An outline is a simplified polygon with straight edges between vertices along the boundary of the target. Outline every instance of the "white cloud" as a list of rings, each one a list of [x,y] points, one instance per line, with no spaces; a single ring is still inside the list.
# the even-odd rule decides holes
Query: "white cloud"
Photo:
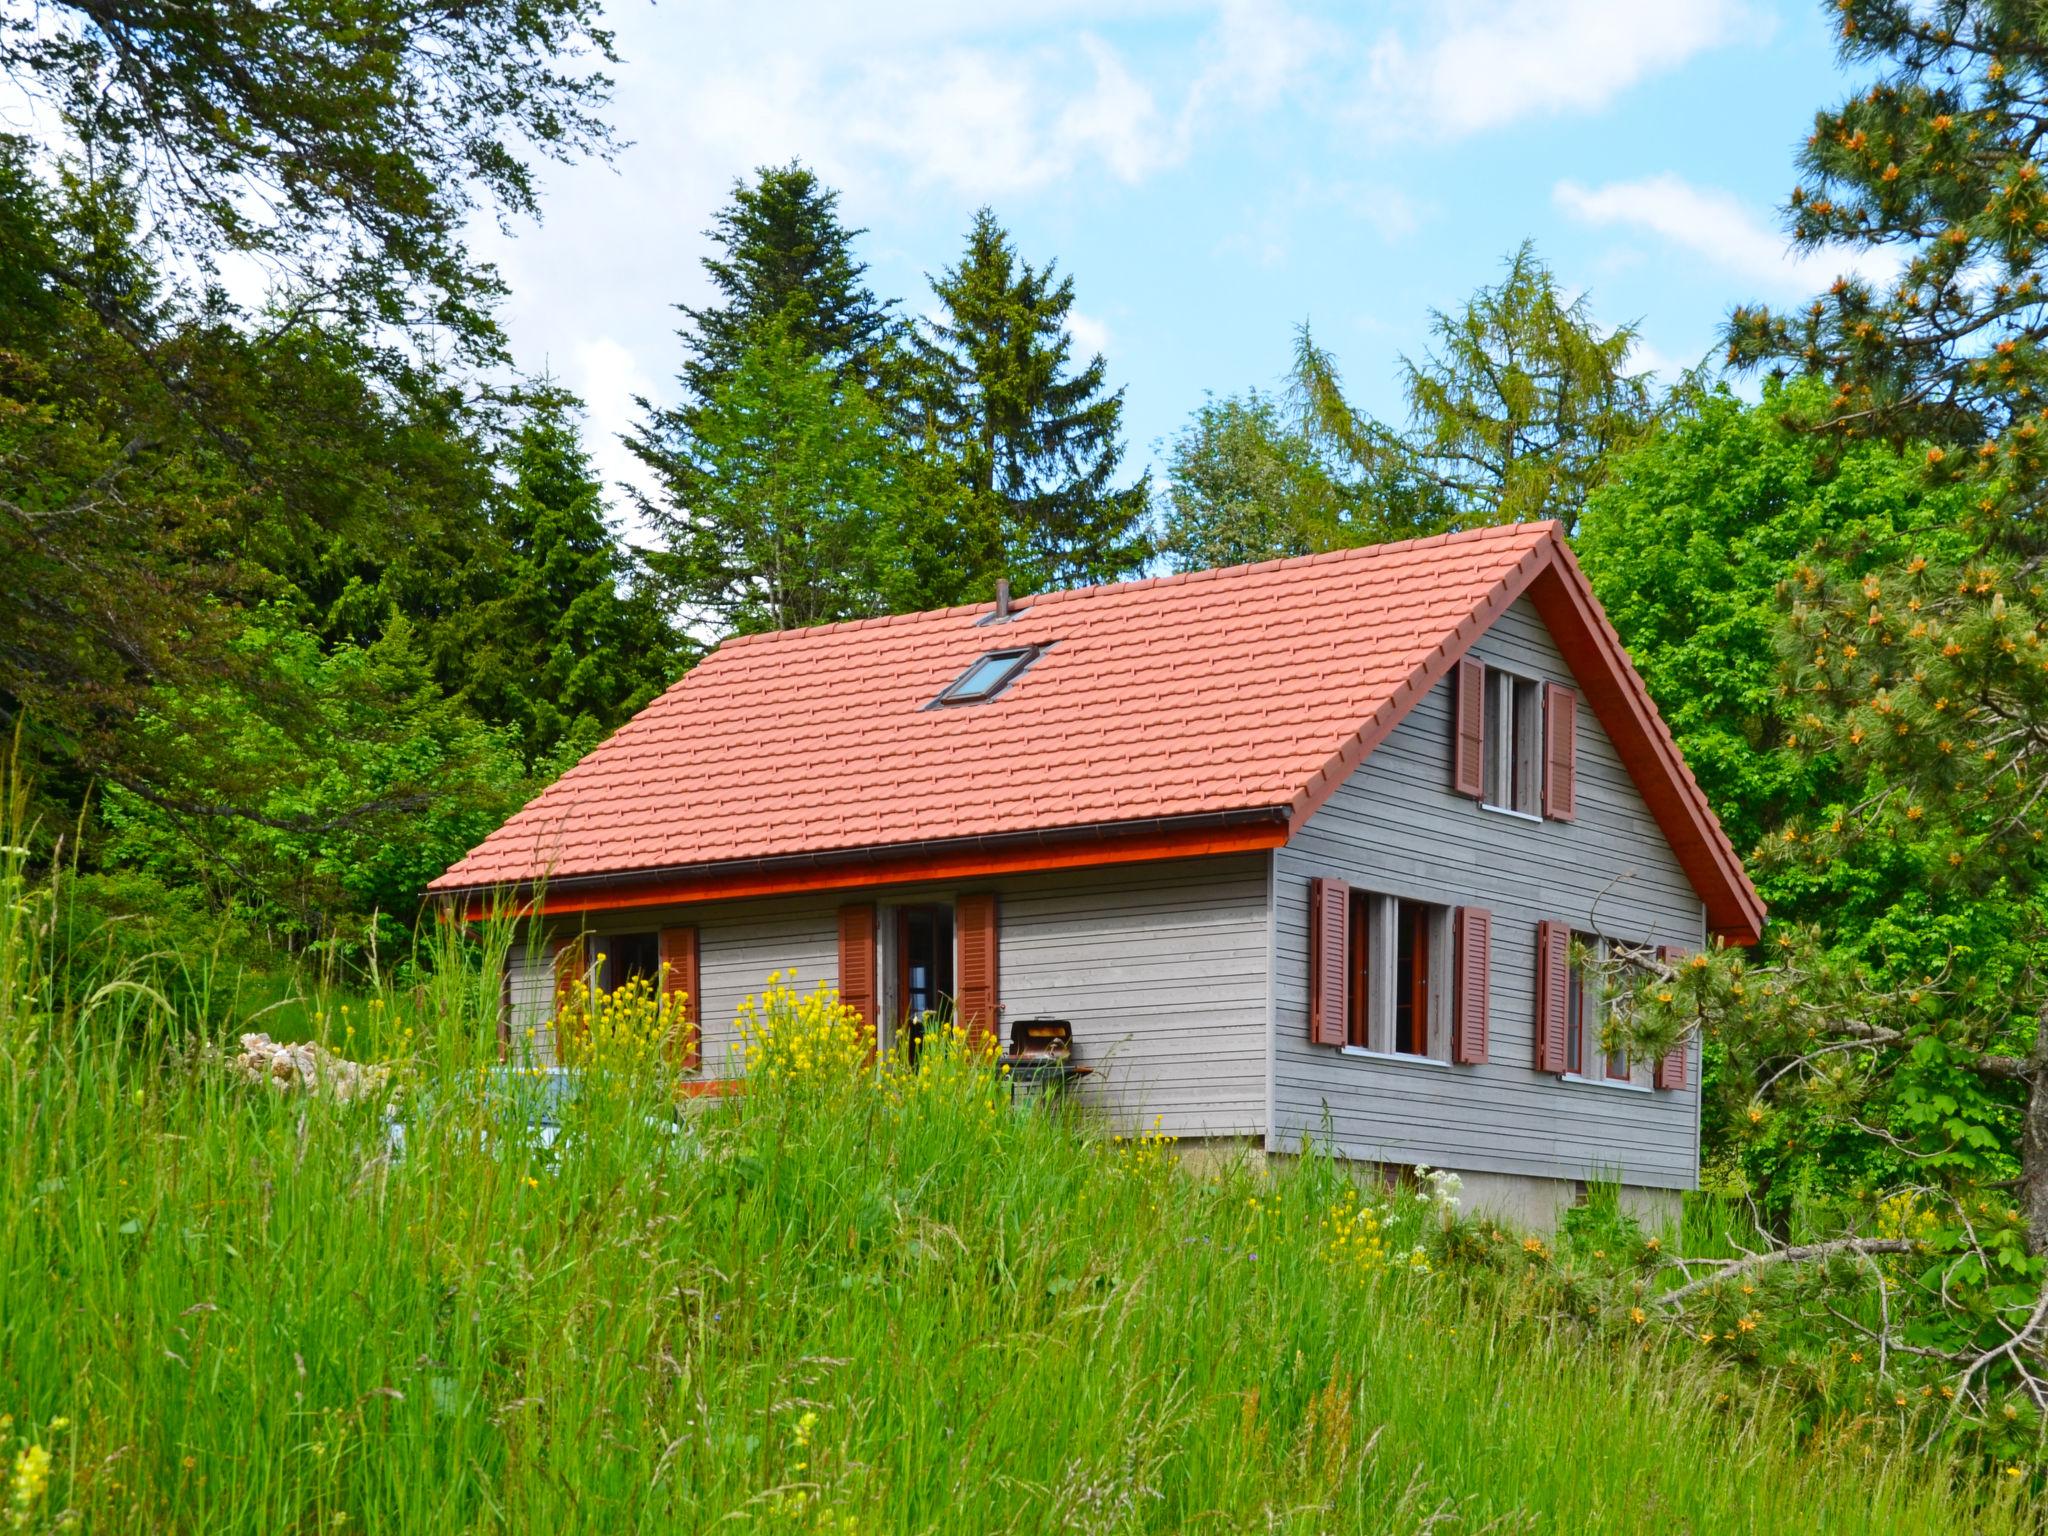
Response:
[[[1072,340],[1077,358],[1084,363],[1098,353],[1107,354],[1111,348],[1111,330],[1106,322],[1077,310],[1070,310],[1066,316],[1065,329]]]
[[[1673,174],[1668,173],[1592,187],[1568,180],[1555,184],[1553,198],[1567,212],[1589,224],[1647,231],[1758,287],[1771,297],[1797,297],[1827,286],[1837,276],[1852,271],[1881,282],[1897,271],[1896,259],[1884,254],[1841,250],[1795,251],[1786,237],[1735,196],[1718,189],[1698,187]]]
[[[1371,47],[1367,72],[1369,99],[1360,112],[1382,130],[1437,139],[1465,136],[1531,117],[1598,110],[1630,87],[1710,49],[1762,33],[1769,25],[1740,0],[1449,0],[1429,12],[1424,36],[1412,37],[1390,30]]]
[[[626,522],[629,538],[643,542],[651,535],[634,517],[630,498],[622,498],[616,488],[622,483],[648,493],[655,486],[646,466],[619,441],[620,434],[631,429],[638,418],[635,397],[659,398],[660,393],[629,349],[609,336],[598,336],[574,346],[570,375],[564,382],[585,400],[586,412],[584,439],[598,477],[605,484],[607,500]]]
[[[727,164],[750,166],[799,154],[849,192],[895,193],[936,186],[977,198],[1006,196],[1101,171],[1128,185],[1185,162],[1198,140],[1229,115],[1268,109],[1315,59],[1325,33],[1273,0],[1180,1],[1176,4],[913,7],[893,12],[839,5],[761,7],[759,17],[726,8],[687,12],[691,65],[686,82],[667,81],[644,103],[622,101],[636,138]],[[1099,32],[1073,28],[1078,15],[1100,23],[1170,8],[1204,22],[1185,68],[1155,67],[1143,73]],[[850,36],[845,18],[857,13],[862,25]],[[660,30],[666,42],[678,32],[673,20]]]

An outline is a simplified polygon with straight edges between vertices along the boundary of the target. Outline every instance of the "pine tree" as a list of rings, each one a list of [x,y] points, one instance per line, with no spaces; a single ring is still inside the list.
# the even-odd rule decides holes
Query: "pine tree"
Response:
[[[1810,249],[1903,250],[1905,265],[1883,282],[1849,274],[1795,314],[1739,307],[1727,328],[1731,362],[1808,374],[1824,387],[1796,394],[1788,422],[1844,445],[1873,440],[1908,453],[1930,489],[1960,490],[1967,509],[1960,556],[1927,539],[1904,561],[1872,566],[1853,545],[1819,544],[1786,583],[1783,655],[1805,746],[1833,753],[1884,790],[1781,835],[1785,856],[1823,862],[1851,843],[1895,843],[1916,852],[1955,893],[1987,902],[2035,899],[2048,890],[2048,812],[2038,788],[2048,767],[2048,600],[2039,575],[2048,497],[2048,293],[2048,171],[2036,125],[2048,111],[2048,28],[2035,8],[1975,0],[1916,7],[1893,0],[1846,0],[1839,10],[1844,62],[1886,64],[1880,81],[1817,116],[1788,209],[1795,242]],[[2048,992],[2032,972],[1996,996],[1927,986],[1913,1009],[1834,997],[1851,1037],[1870,1041],[1859,1064],[1864,1080],[1885,1082],[1936,1048],[1955,1082],[2007,1104],[1998,1157],[2016,1163],[2031,1249],[2048,1255]]]
[[[1023,591],[1112,580],[1138,569],[1149,552],[1143,524],[1150,489],[1144,477],[1124,487],[1113,484],[1120,461],[1122,391],[1105,390],[1106,363],[1099,354],[1075,371],[1067,322],[1074,300],[1073,279],[1022,261],[991,209],[977,212],[959,263],[932,280],[945,317],[927,322],[917,344],[920,401],[932,439],[955,461],[975,535],[993,561],[980,580],[1004,573]]]
[[[504,597],[495,606],[495,670],[478,680],[470,695],[488,717],[514,726],[528,764],[563,760],[580,754],[666,686],[683,660],[679,640],[663,616],[658,590],[607,518],[602,491],[579,438],[577,398],[550,382],[532,391],[509,461],[512,477],[494,518],[508,555]]]

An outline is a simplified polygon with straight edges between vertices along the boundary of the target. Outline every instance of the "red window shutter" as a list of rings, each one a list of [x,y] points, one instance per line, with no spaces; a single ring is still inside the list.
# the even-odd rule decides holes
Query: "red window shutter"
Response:
[[[876,963],[876,913],[873,904],[842,905],[838,913],[838,990],[841,1003],[856,1012],[873,1037],[878,1019]]]
[[[509,950],[502,962],[500,1011],[498,1025],[499,1057],[501,1061],[508,1059],[511,1047],[513,1020],[513,992],[512,957]]]
[[[1350,889],[1345,881],[1324,877],[1310,882],[1310,1039],[1312,1044],[1341,1047],[1346,1043]]]
[[[1568,1069],[1566,1058],[1566,1028],[1570,979],[1570,929],[1568,924],[1543,920],[1537,927],[1536,1001],[1534,1039],[1534,1064],[1537,1071],[1563,1075]]]
[[[1453,792],[1481,800],[1485,792],[1485,701],[1486,669],[1483,663],[1468,658],[1460,660],[1456,669]]]
[[[575,989],[579,982],[588,983],[587,951],[584,936],[578,936],[556,941],[552,958],[554,985],[552,1020],[555,1033],[557,1062],[561,1061],[561,1045],[564,1037],[580,1032],[584,1025],[576,1000]]]
[[[976,1043],[985,1044],[995,1039],[1000,1011],[998,905],[994,892],[959,896],[955,904],[956,956],[956,1018]]]
[[[1488,1061],[1488,1022],[1490,1003],[1490,911],[1474,907],[1461,907],[1455,912],[1457,984],[1453,1030],[1453,1059],[1457,1064],[1476,1065]]]
[[[1654,1070],[1653,1080],[1655,1088],[1662,1090],[1678,1090],[1687,1087],[1688,1069],[1688,1043],[1682,1039],[1658,1061]],[[1658,952],[1660,961],[1674,965],[1686,957],[1686,951],[1674,946],[1661,946]]]
[[[1549,819],[1572,820],[1575,813],[1577,691],[1568,685],[1548,683],[1544,691],[1545,768],[1543,786],[1543,815]]]
[[[683,1070],[696,1070],[702,1066],[702,1045],[699,991],[699,956],[698,929],[686,926],[662,929],[659,936],[664,992],[681,998],[685,1035],[672,1043],[671,1052],[676,1065]]]

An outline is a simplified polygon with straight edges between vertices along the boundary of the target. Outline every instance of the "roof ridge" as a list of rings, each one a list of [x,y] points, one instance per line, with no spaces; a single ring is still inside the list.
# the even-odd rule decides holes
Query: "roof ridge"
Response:
[[[1456,530],[1399,540],[1389,540],[1256,561],[1022,594],[1013,599],[1013,613],[1021,616],[1030,605],[1065,602],[1323,564],[1379,560],[1410,551],[1458,544],[1494,541],[1534,544],[1546,536],[1563,541],[1562,525],[1556,518]],[[728,636],[718,642],[713,651],[779,639],[832,635],[955,616],[982,615],[994,612],[993,600],[945,607]]]

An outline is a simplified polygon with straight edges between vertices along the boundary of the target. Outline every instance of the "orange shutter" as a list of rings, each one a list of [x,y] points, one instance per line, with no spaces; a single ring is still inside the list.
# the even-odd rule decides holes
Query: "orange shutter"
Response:
[[[1456,667],[1453,792],[1481,800],[1485,792],[1485,701],[1486,669],[1482,662],[1462,658]]]
[[[1566,1059],[1566,1031],[1570,974],[1570,929],[1567,924],[1544,920],[1537,927],[1536,999],[1534,1041],[1534,1066],[1540,1072],[1563,1074],[1568,1070]]]
[[[506,1061],[510,1055],[513,1021],[513,991],[512,958],[509,950],[502,961],[500,1014],[498,1024],[499,1060]]]
[[[873,1038],[878,1018],[876,963],[876,913],[873,904],[851,904],[840,908],[838,915],[838,989],[841,1002],[860,1016]]]
[[[665,993],[681,998],[685,1035],[671,1045],[673,1058],[680,1070],[700,1069],[702,1061],[698,930],[692,926],[661,929],[659,940]]]
[[[563,1040],[586,1027],[576,997],[577,983],[588,983],[585,937],[578,935],[557,941],[553,953],[554,998],[552,1022],[554,1027],[556,1061],[561,1062]]]
[[[1570,821],[1575,815],[1576,735],[1577,691],[1566,685],[1548,683],[1544,692],[1545,767],[1542,798],[1544,817]]]
[[[1473,907],[1460,907],[1455,915],[1457,984],[1453,1030],[1453,1060],[1460,1065],[1484,1064],[1488,1058],[1488,1021],[1490,1002],[1490,911]]]
[[[955,904],[956,954],[956,1020],[977,1044],[988,1044],[996,1037],[1000,1012],[998,902],[993,892],[959,896]]]
[[[1349,921],[1350,893],[1346,881],[1326,877],[1310,881],[1310,1039],[1312,1044],[1341,1047],[1346,1043]]]
[[[1654,1070],[1653,1080],[1655,1088],[1663,1090],[1678,1090],[1687,1087],[1688,1069],[1688,1044],[1682,1039],[1659,1060]],[[1686,957],[1686,952],[1674,946],[1664,946],[1659,949],[1659,959],[1667,964],[1675,964]]]

